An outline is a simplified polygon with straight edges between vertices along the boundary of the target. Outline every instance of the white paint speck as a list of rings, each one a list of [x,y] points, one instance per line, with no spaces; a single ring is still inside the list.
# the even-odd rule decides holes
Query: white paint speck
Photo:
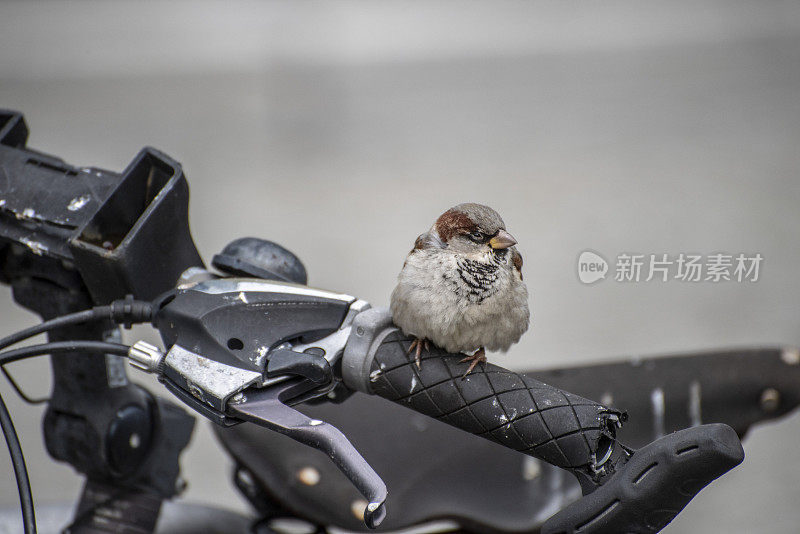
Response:
[[[268,346],[262,346],[258,348],[254,351],[258,354],[253,361],[259,366],[261,366],[267,354],[268,350]]]
[[[5,206],[6,202],[6,200],[4,199],[0,199],[0,207],[1,207]]]
[[[505,414],[501,414],[498,418],[499,421],[503,423],[507,423],[508,421],[508,419]]]
[[[413,376],[411,382],[409,393],[413,393],[413,392],[418,384],[416,376]]]
[[[240,292],[238,296],[238,300],[242,301],[243,303],[247,304],[249,303],[244,292]]]
[[[499,404],[496,398],[494,400],[493,398],[492,405],[494,407],[499,407]]]
[[[369,376],[370,376],[370,382],[375,382],[379,378],[382,373],[382,372],[379,368],[378,370],[372,371]]]
[[[31,240],[27,238],[21,238],[20,241],[25,245],[35,254],[40,256],[47,251],[47,247],[41,243]]]
[[[35,211],[31,208],[27,208],[23,210],[22,215],[23,218],[34,218],[36,215]]]
[[[88,195],[81,195],[83,196],[73,198],[68,205],[67,208],[70,211],[77,211],[84,207],[90,200],[92,198]]]

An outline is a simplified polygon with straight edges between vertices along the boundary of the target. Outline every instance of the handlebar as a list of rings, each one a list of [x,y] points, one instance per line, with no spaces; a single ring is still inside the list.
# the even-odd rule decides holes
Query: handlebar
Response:
[[[355,334],[345,350],[342,369],[345,383],[351,388],[382,397],[456,427],[570,471],[578,478],[585,496],[548,519],[543,527],[542,534],[600,533],[608,532],[652,533],[662,530],[703,487],[743,461],[744,454],[737,435],[729,426],[721,424],[703,425],[671,434],[634,452],[616,440],[616,430],[625,420],[625,414],[493,364],[481,364],[465,377],[466,364],[460,363],[461,356],[433,347],[423,356],[420,369],[407,353],[411,340],[393,326],[387,310],[373,309],[361,313],[354,321]]]

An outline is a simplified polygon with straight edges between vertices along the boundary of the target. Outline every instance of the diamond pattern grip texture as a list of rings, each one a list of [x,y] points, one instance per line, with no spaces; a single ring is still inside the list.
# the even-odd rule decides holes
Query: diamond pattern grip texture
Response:
[[[376,352],[370,375],[371,388],[375,394],[451,425],[563,468],[578,468],[592,463],[602,435],[607,432],[606,415],[614,412],[605,406],[538,381],[530,377],[490,364],[479,364],[467,377],[463,376],[469,364],[459,362],[465,355],[448,353],[434,346],[422,351],[421,369],[417,368],[413,354],[406,353],[413,339],[397,331],[388,335]]]

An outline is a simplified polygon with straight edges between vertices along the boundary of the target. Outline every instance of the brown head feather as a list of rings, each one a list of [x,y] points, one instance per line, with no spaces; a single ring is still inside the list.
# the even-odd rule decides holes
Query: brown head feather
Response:
[[[451,208],[442,214],[437,220],[435,224],[435,228],[441,240],[445,242],[449,241],[454,235],[472,232],[477,229],[477,225],[468,215],[457,209]]]

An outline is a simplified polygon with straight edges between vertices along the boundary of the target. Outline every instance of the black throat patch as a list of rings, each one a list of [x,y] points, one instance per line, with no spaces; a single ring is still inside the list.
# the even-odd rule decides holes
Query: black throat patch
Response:
[[[452,290],[472,303],[478,304],[499,291],[498,282],[500,265],[498,259],[493,257],[493,261],[489,263],[463,258],[458,258],[456,271],[445,276]]]

